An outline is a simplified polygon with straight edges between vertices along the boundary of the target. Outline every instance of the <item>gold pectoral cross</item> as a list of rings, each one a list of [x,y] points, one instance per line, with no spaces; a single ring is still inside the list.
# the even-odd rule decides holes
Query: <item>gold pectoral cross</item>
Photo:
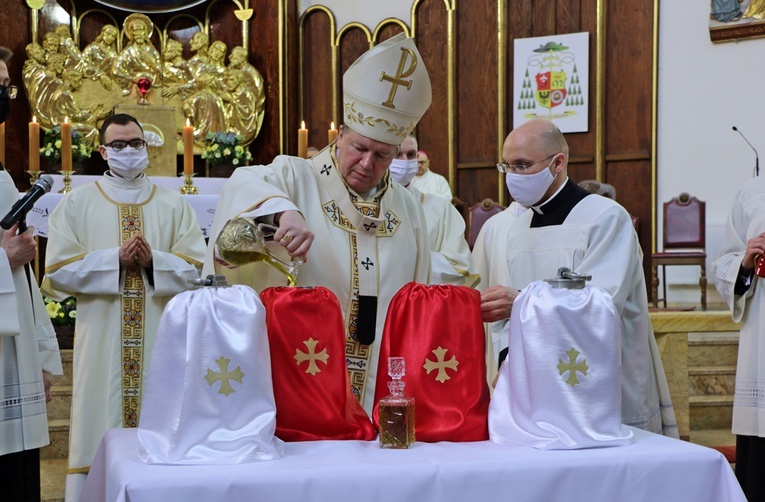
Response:
[[[383,102],[382,105],[392,109],[396,109],[393,103],[398,87],[403,86],[410,90],[414,80],[403,80],[411,75],[416,70],[418,60],[413,50],[401,47],[402,53],[397,71],[395,76],[388,75],[383,71],[379,81],[388,81],[392,83],[391,89],[387,101]],[[411,58],[411,64],[405,69],[408,58]]]

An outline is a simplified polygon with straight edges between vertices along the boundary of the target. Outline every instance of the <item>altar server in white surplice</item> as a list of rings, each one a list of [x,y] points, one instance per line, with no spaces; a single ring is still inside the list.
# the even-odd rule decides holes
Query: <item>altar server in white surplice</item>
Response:
[[[513,221],[528,209],[513,200],[504,211],[489,218],[481,228],[475,242],[472,252],[472,257],[481,282],[476,288],[482,291],[490,287],[504,284],[506,273],[506,263],[504,252],[510,227]],[[508,347],[508,326],[509,317],[492,323],[485,323],[487,354],[487,377],[489,382],[493,381],[498,371],[498,358],[502,347]]]
[[[224,224],[232,218],[240,217],[275,223],[280,226],[274,237],[292,256],[305,256],[307,262],[300,266],[298,281],[301,286],[325,286],[337,296],[343,311],[346,330],[346,357],[353,392],[369,414],[372,410],[379,344],[389,303],[394,294],[409,281],[427,282],[429,273],[429,253],[426,222],[420,203],[412,193],[390,180],[388,170],[400,144],[413,129],[431,103],[431,85],[425,66],[412,40],[400,34],[376,46],[360,57],[345,73],[343,83],[345,122],[336,141],[309,160],[279,155],[270,166],[239,167],[221,191],[210,243],[214,243]],[[262,263],[230,270],[210,245],[203,273],[224,273],[230,284],[247,284],[260,293],[266,286],[287,284],[276,270]]]
[[[462,286],[475,287],[479,281],[465,236],[465,223],[463,218],[451,203],[451,198],[447,199],[421,191],[413,186],[413,179],[417,171],[418,144],[415,136],[409,135],[401,145],[397,157],[391,162],[390,173],[393,180],[411,190],[418,198],[423,206],[427,224],[431,255],[431,284],[448,284]]]
[[[106,118],[101,130],[101,153],[110,168],[99,181],[79,186],[64,196],[51,214],[43,290],[49,296],[59,299],[73,294],[79,300],[74,350],[73,388],[66,500],[76,500],[100,440],[107,429],[117,427],[136,427],[139,418],[143,379],[146,375],[158,324],[166,303],[176,294],[192,287],[189,281],[198,278],[205,251],[205,244],[197,218],[192,208],[178,193],[152,184],[142,172],[149,166],[143,131],[136,119],[123,113]]]
[[[490,287],[482,292],[482,311],[485,323],[509,318],[513,302],[519,291],[535,281],[555,277],[559,267],[567,267],[575,272],[592,275],[592,284],[600,287],[611,295],[621,318],[622,330],[622,419],[625,424],[678,438],[677,426],[665,376],[650,322],[640,246],[629,215],[619,204],[605,197],[593,195],[577,186],[567,175],[568,146],[562,133],[553,123],[543,118],[523,123],[509,134],[503,146],[503,162],[497,166],[506,174],[508,189],[514,200],[531,209],[517,218],[510,227],[504,247],[499,242],[492,251],[503,256],[507,264],[507,275],[503,285]]]
[[[746,495],[749,500],[762,500],[765,495],[765,385],[765,345],[762,338],[765,333],[765,291],[762,284],[763,278],[755,274],[756,256],[765,254],[765,177],[756,177],[745,184],[736,196],[727,221],[724,239],[717,259],[711,268],[716,287],[725,301],[734,321],[741,323],[732,423],[732,432],[737,435],[736,462],[736,475]]]
[[[29,264],[37,255],[37,247],[32,226],[19,234],[17,223],[5,231],[0,231],[0,352],[0,471],[3,477],[3,500],[40,501],[40,474],[39,449],[49,443],[46,403],[50,398],[50,380],[47,374],[63,374],[57,339]],[[0,123],[4,123],[10,112],[9,76],[7,64],[13,52],[0,46]],[[12,178],[0,162],[0,217],[5,216],[19,199],[19,193]]]

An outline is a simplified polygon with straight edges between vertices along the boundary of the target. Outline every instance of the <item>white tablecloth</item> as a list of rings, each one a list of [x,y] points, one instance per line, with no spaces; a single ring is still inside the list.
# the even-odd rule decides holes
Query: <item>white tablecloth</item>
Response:
[[[114,502],[187,502],[191,500],[231,502],[244,501],[331,501],[335,500],[439,502],[456,501],[529,501],[540,502],[584,500],[593,501],[684,501],[703,502],[746,501],[731,468],[722,455],[715,450],[634,429],[636,443],[632,446],[574,451],[542,451],[529,448],[501,446],[490,442],[416,444],[411,450],[381,450],[376,441],[326,441],[286,443],[284,458],[269,462],[231,465],[187,466],[148,465],[141,462],[137,454],[139,443],[136,429],[114,429],[107,432],[101,443],[88,476],[81,501]]]
[[[227,179],[221,178],[202,178],[195,180],[195,184],[199,189],[199,195],[181,195],[195,210],[203,234],[205,238],[209,237],[212,226],[220,187]],[[33,208],[27,213],[26,220],[27,226],[35,226],[35,234],[44,237],[48,237],[48,217],[63,196],[57,192],[64,186],[60,181],[61,177],[53,175],[55,182],[51,191],[37,200]],[[183,184],[180,178],[153,177],[149,179],[157,185],[176,190]],[[73,187],[86,182],[96,181],[102,177],[98,176],[74,176]]]

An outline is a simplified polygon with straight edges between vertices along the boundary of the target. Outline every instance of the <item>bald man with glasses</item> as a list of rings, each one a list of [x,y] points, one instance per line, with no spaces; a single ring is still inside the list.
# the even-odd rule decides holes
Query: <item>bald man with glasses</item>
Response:
[[[592,275],[591,284],[607,290],[621,315],[622,342],[622,420],[625,424],[672,437],[678,437],[678,430],[664,373],[649,318],[646,288],[642,265],[642,252],[628,212],[612,199],[592,194],[577,186],[567,175],[569,148],[563,135],[554,123],[543,118],[524,123],[509,134],[503,146],[503,162],[497,165],[499,171],[506,174],[506,183],[513,200],[532,209],[514,218],[504,232],[494,234],[494,242],[486,242],[483,252],[492,257],[491,263],[505,270],[491,270],[492,277],[504,277],[500,284],[486,284],[482,275],[482,313],[485,322],[506,323],[511,314],[513,303],[519,292],[533,282],[555,277],[559,267],[567,267],[575,272]],[[508,329],[492,329],[493,333],[502,335],[495,342],[501,351],[500,360],[507,354]]]
[[[78,297],[78,312],[74,353],[72,406],[66,500],[77,500],[101,438],[108,428],[137,427],[143,387],[160,318],[166,304],[174,295],[192,287],[188,280],[198,278],[205,251],[205,243],[195,212],[179,193],[153,184],[144,173],[149,164],[143,130],[139,122],[131,115],[117,114],[107,118],[100,130],[100,154],[110,167],[100,180],[77,187],[63,197],[49,217],[49,235],[43,291],[49,296],[60,300],[70,295]]]

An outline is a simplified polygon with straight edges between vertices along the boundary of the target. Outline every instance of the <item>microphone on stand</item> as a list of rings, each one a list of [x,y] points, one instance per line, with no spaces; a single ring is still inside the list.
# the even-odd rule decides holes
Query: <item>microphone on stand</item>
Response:
[[[736,126],[732,126],[732,129],[740,134],[741,136],[754,151],[756,156],[755,171],[755,177],[759,176],[759,158],[757,150],[754,147],[741,132],[741,131],[738,130]]]
[[[53,185],[54,181],[52,177],[48,175],[43,175],[37,180],[24,197],[15,203],[7,215],[0,222],[0,227],[5,230],[9,229],[17,222],[24,221],[27,213],[34,205],[34,204],[41,196],[50,191]],[[20,231],[22,231],[22,225],[20,222]]]

